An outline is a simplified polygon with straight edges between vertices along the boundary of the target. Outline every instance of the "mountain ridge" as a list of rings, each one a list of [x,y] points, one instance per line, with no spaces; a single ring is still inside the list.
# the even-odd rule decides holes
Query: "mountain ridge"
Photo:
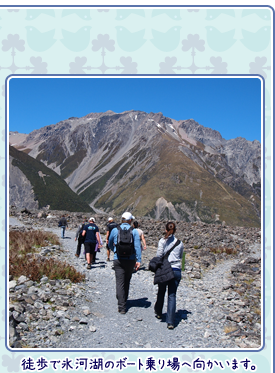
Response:
[[[218,131],[204,127],[192,119],[179,121],[166,117],[161,113],[147,113],[135,110],[131,110],[120,113],[109,111],[103,113],[91,113],[81,118],[72,117],[56,124],[33,131],[20,142],[16,146],[52,169],[65,179],[70,188],[78,194],[87,203],[105,211],[119,213],[124,209],[134,209],[146,215],[156,216],[159,205],[164,206],[162,198],[166,200],[166,214],[183,219],[206,220],[210,222],[217,220],[217,216],[231,224],[235,221],[222,207],[214,208],[221,203],[215,201],[215,192],[218,196],[222,190],[221,201],[226,200],[226,206],[230,211],[230,204],[227,199],[231,200],[231,204],[243,206],[244,211],[233,209],[238,216],[234,219],[239,223],[260,224],[261,146],[259,142],[252,142],[239,138],[225,141]],[[170,173],[164,172],[168,180],[159,181],[162,171],[171,163]],[[174,190],[175,185],[179,188],[173,192],[173,201],[169,196],[169,189]],[[152,202],[146,194],[146,187],[152,196]],[[202,174],[204,182],[196,182],[201,179]],[[143,204],[147,204],[147,213],[145,209]],[[159,217],[164,216],[160,212]],[[135,200],[132,195],[136,195]],[[176,205],[178,210],[176,215]]]

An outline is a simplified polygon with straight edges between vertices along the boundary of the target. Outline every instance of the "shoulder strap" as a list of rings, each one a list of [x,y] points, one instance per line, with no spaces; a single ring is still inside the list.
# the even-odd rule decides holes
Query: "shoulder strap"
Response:
[[[181,241],[179,240],[176,241],[176,242],[170,250],[165,254],[163,258],[168,258],[168,257],[172,251],[173,251],[175,247],[179,245]]]

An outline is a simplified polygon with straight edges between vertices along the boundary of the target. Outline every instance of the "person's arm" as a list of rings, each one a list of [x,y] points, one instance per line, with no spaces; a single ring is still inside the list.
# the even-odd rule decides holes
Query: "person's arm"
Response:
[[[141,239],[143,243],[143,249],[146,250],[146,242],[144,236],[144,235],[142,232]]]
[[[78,229],[75,236],[75,241],[78,239],[79,235],[82,225],[79,225]]]
[[[114,251],[114,246],[116,243],[114,239],[115,237],[115,232],[117,232],[117,228],[113,228],[115,229],[112,229],[111,233],[110,233],[108,242],[108,246],[110,250]]]
[[[158,247],[157,251],[156,256],[160,257],[163,256],[164,252],[164,247],[165,241],[164,239],[160,239],[158,245]]]
[[[109,229],[106,234],[106,242],[108,245],[108,240],[110,233]]]
[[[85,236],[86,232],[87,231],[83,229],[82,236]]]
[[[133,230],[134,245],[136,253],[136,260],[135,267],[134,267],[137,271],[140,267],[141,261],[141,250],[139,234],[138,234],[137,230]]]
[[[98,248],[101,248],[102,246],[100,237],[99,232],[96,232],[96,236],[98,245]]]

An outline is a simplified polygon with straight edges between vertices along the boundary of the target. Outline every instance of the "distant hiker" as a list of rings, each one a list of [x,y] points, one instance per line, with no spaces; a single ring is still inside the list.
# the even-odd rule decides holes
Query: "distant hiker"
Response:
[[[101,246],[100,241],[99,230],[97,226],[95,224],[95,219],[91,217],[89,220],[89,224],[84,227],[83,230],[82,234],[83,238],[85,236],[84,246],[85,246],[86,259],[88,264],[87,265],[87,269],[91,269],[91,262],[93,261],[93,257],[95,250],[95,248],[98,241],[99,245],[99,249]]]
[[[174,235],[176,228],[175,224],[172,222],[167,222],[166,227],[165,236],[159,240],[157,252],[157,256],[161,257],[165,255],[176,244],[178,244],[174,248],[170,253],[168,257],[168,262],[170,262],[174,275],[175,276],[171,280],[158,283],[158,287],[157,300],[154,307],[155,312],[157,319],[162,319],[162,311],[163,307],[166,288],[168,287],[167,315],[167,320],[166,320],[168,329],[174,329],[174,325],[176,306],[176,296],[177,288],[180,282],[181,278],[181,270],[183,251],[183,243],[177,240]]]
[[[61,227],[61,238],[63,238],[64,240],[65,236],[65,232],[67,225],[68,227],[67,221],[64,214],[63,216],[62,214],[62,216],[58,224],[59,227]]]
[[[141,251],[146,250],[146,242],[145,240],[143,231],[139,228],[139,223],[136,221],[133,222],[133,227],[138,231],[140,239],[141,245]]]
[[[106,241],[107,257],[107,261],[110,261],[110,250],[108,246],[108,244],[109,236],[112,230],[117,227],[117,223],[114,222],[112,217],[109,217],[108,220],[107,226]]]
[[[132,220],[135,219],[130,212],[125,212],[122,216],[122,224],[113,229],[110,234],[108,243],[109,249],[114,250],[114,266],[116,281],[116,295],[118,302],[118,312],[122,314],[126,314],[126,304],[128,297],[131,277],[134,268],[139,269],[141,260],[141,252],[139,236],[137,230],[131,227]]]
[[[96,255],[99,251],[100,253],[99,243],[97,242],[95,249],[94,255],[93,257],[92,264],[95,264],[96,259]],[[99,234],[101,248],[103,245],[103,244],[100,233]]]
[[[83,243],[84,245],[85,237],[82,236],[82,233],[85,226],[88,222],[88,220],[87,219],[83,219],[82,225],[81,223],[78,227],[77,233],[76,231],[75,241],[78,240],[77,248],[75,256],[78,257],[79,257],[81,252],[81,247]]]

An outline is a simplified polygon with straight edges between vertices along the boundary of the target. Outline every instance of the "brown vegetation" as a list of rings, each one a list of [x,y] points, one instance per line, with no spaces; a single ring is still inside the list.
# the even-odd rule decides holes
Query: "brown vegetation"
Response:
[[[11,231],[9,237],[9,274],[15,277],[18,277],[24,275],[34,281],[39,281],[43,276],[47,276],[50,279],[69,279],[73,282],[80,282],[84,280],[86,276],[79,272],[73,267],[64,262],[61,262],[53,258],[47,259],[43,257],[34,255],[38,248],[51,244],[55,245],[59,244],[59,240],[57,236],[49,232],[39,231],[31,231],[25,232],[15,231]]]
[[[229,255],[236,255],[237,253],[237,249],[235,248],[229,248],[220,246],[218,247],[214,247],[210,248],[210,251],[213,253],[219,254],[220,253],[225,253]]]

